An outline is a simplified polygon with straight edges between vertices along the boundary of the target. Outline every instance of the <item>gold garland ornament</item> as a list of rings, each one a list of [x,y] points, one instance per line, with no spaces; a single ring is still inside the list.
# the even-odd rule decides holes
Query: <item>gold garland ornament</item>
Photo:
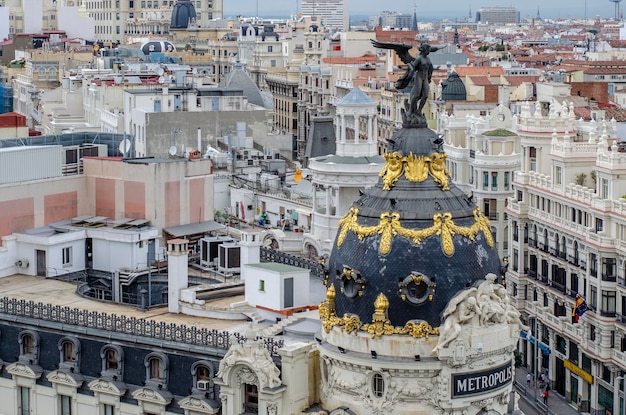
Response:
[[[341,247],[349,231],[353,232],[361,240],[365,237],[377,234],[381,235],[379,246],[380,255],[387,255],[390,251],[393,238],[397,235],[410,239],[417,245],[423,240],[434,235],[441,237],[442,250],[446,256],[452,256],[454,252],[453,236],[457,234],[474,241],[477,234],[482,232],[489,246],[493,248],[494,244],[489,221],[477,207],[473,212],[475,223],[469,227],[456,226],[453,221],[451,213],[438,213],[433,216],[433,225],[428,228],[418,230],[405,228],[401,225],[399,213],[384,212],[380,216],[379,224],[372,226],[362,226],[357,221],[359,212],[358,208],[352,207],[345,216],[341,218],[338,224],[340,230],[337,241],[337,247]]]
[[[430,175],[435,182],[439,184],[442,190],[449,190],[448,178],[452,176],[450,172],[445,166],[445,162],[447,157],[445,153],[434,153],[429,156],[416,156],[411,152],[408,156],[404,156],[399,152],[385,152],[384,156],[386,161],[385,165],[379,174],[383,179],[383,190],[390,190],[404,173],[407,180],[418,183],[425,181]]]
[[[384,294],[380,293],[374,303],[375,311],[372,316],[372,324],[363,324],[360,320],[358,316],[345,314],[342,319],[335,315],[335,303],[334,303],[336,292],[332,283],[326,294],[326,300],[319,305],[319,312],[323,328],[327,334],[333,327],[338,326],[344,331],[348,333],[352,333],[359,330],[367,332],[374,338],[380,338],[384,335],[402,334],[406,334],[416,338],[424,338],[428,339],[430,335],[439,335],[439,328],[434,328],[424,321],[418,321],[412,320],[407,322],[404,327],[394,327],[387,317],[387,310],[389,306],[389,302],[387,298]]]

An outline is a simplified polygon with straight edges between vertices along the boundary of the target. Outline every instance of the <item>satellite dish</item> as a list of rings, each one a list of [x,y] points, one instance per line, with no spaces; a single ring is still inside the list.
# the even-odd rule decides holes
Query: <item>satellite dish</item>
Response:
[[[177,147],[176,146],[172,146],[170,147],[168,153],[169,151],[170,156],[172,156],[176,155],[177,151]]]
[[[297,183],[301,181],[303,177],[302,172],[302,170],[297,170],[294,174],[294,181]]]
[[[164,77],[162,76],[161,75],[158,79],[158,83],[161,84],[165,83],[164,82]]]
[[[121,141],[118,147],[119,152],[124,156],[124,157],[128,155],[129,152],[131,147],[131,143],[129,139],[125,139]]]

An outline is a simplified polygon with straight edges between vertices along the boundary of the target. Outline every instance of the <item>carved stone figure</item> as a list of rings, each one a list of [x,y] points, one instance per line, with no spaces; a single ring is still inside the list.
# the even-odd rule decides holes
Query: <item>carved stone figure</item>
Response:
[[[229,340],[231,345],[229,349],[221,361],[220,360],[217,377],[223,378],[225,369],[233,366],[240,357],[244,356],[245,352],[243,346],[239,342],[236,336],[232,335],[229,338]]]
[[[451,342],[456,339],[461,332],[463,325],[469,324],[474,321],[479,317],[479,311],[477,305],[476,296],[477,288],[472,288],[462,292],[451,300],[443,314],[445,320],[443,325],[440,329],[440,334],[438,343],[434,351],[444,348]]]
[[[465,326],[483,327],[495,324],[511,324],[523,327],[520,318],[520,314],[511,304],[505,288],[495,283],[496,275],[491,273],[486,276],[485,280],[477,286],[463,291],[452,299],[443,313],[444,323],[440,328],[440,335],[438,343],[434,351],[445,348],[461,334]]]
[[[422,111],[428,97],[433,69],[432,63],[428,55],[440,49],[440,47],[434,47],[426,43],[422,43],[419,47],[419,53],[416,57],[412,57],[408,51],[413,47],[409,44],[404,44],[384,42],[372,41],[373,46],[382,49],[390,49],[394,50],[403,63],[408,65],[407,70],[403,76],[396,82],[396,89],[405,89],[413,79],[414,83],[410,95],[409,102],[403,113],[405,127],[413,127],[421,125],[425,125],[426,121]]]
[[[258,340],[256,349],[254,353],[254,360],[259,371],[264,378],[264,384],[270,387],[275,387],[281,385],[280,371],[274,363],[269,352],[264,345],[263,340]]]

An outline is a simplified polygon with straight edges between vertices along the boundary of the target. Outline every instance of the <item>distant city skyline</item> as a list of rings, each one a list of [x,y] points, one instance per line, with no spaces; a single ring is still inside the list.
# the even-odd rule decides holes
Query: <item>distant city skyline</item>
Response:
[[[480,7],[511,6],[519,9],[521,18],[536,17],[538,7],[542,18],[594,18],[597,14],[604,18],[614,18],[615,4],[608,0],[553,0],[540,2],[535,0],[509,0],[508,4],[500,0],[482,0],[469,2],[465,0],[446,0],[445,7],[441,7],[441,3],[427,2],[423,0],[399,0],[382,8],[379,0],[352,0],[350,6],[350,15],[376,15],[384,10],[395,11],[413,14],[416,6],[418,20],[438,18],[457,19],[468,17],[470,6],[473,16]],[[297,14],[300,10],[298,0],[273,0],[269,2],[262,0],[224,0],[224,17],[234,17],[238,15],[253,16],[257,14],[257,9],[260,16],[271,16],[284,17]],[[621,3],[622,11],[626,4],[626,0]]]

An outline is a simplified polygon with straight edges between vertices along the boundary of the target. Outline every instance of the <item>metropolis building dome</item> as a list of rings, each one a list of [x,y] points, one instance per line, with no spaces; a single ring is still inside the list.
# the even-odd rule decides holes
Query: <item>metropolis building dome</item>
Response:
[[[508,414],[513,374],[512,354],[520,331],[519,313],[511,306],[504,286],[497,281],[502,272],[489,221],[468,196],[451,182],[441,138],[423,122],[406,122],[405,126],[390,139],[385,156],[386,163],[375,186],[364,192],[339,222],[336,240],[327,263],[326,300],[319,306],[323,329],[319,340],[321,381],[320,402],[325,409],[344,408],[331,410],[330,414]]]

